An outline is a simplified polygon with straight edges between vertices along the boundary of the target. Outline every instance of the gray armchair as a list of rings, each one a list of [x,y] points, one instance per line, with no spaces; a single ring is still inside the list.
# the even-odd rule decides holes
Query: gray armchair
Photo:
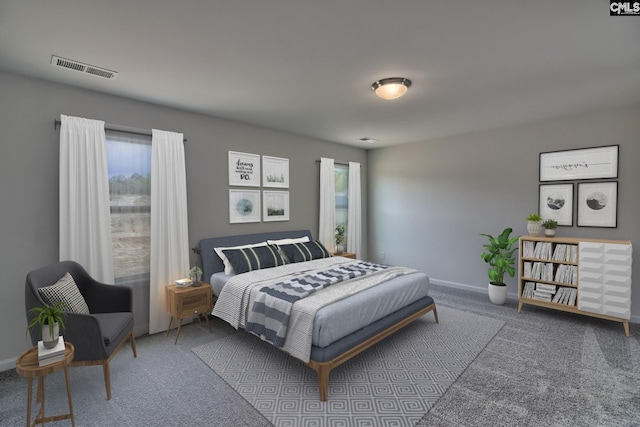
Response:
[[[132,293],[130,288],[120,286],[104,284],[94,280],[80,264],[72,261],[63,261],[31,271],[26,277],[25,296],[25,305],[28,323],[30,319],[29,310],[34,307],[40,307],[46,305],[38,292],[38,288],[53,285],[68,272],[71,274],[87,304],[91,315],[68,312],[65,319],[65,328],[61,333],[66,341],[71,342],[75,348],[75,354],[71,366],[102,365],[107,395],[107,401],[111,399],[109,364],[111,359],[127,340],[131,342],[134,358],[137,354],[133,332]],[[41,338],[41,330],[33,327],[30,331],[32,343],[34,347]]]

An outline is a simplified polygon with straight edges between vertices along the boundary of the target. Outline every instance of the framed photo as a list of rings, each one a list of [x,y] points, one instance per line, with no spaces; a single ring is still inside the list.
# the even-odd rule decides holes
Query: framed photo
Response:
[[[592,179],[614,178],[618,178],[618,169],[619,149],[618,145],[561,151],[540,153],[539,168],[539,181],[543,182],[548,181],[577,180]]]
[[[613,228],[617,227],[617,181],[609,182],[585,183],[578,183],[578,226],[597,227],[609,227]]]
[[[263,221],[267,222],[272,221],[287,221],[290,219],[289,208],[289,191],[271,191],[263,190]]]
[[[264,156],[262,158],[262,179],[263,187],[289,188],[289,159],[276,157]]]
[[[239,223],[260,222],[260,190],[247,190],[229,189],[229,215],[230,223]]]
[[[260,155],[231,151],[228,152],[229,172],[229,185],[234,186],[249,186],[260,187]]]
[[[544,220],[549,219],[553,219],[557,221],[560,226],[573,226],[573,194],[574,186],[572,182],[568,184],[539,184],[539,213]]]

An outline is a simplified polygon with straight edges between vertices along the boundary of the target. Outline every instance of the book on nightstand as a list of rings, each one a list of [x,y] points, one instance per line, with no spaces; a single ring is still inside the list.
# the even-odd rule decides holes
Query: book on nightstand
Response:
[[[43,341],[38,341],[38,362],[40,367],[48,365],[54,363],[58,362],[64,359],[65,355],[65,344],[63,336],[59,336],[58,342],[55,347],[49,349],[44,346]]]

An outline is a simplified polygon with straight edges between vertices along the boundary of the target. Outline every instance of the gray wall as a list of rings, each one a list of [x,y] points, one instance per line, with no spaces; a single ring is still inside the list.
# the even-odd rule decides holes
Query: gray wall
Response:
[[[54,121],[62,114],[103,120],[108,123],[146,129],[156,128],[184,133],[188,141],[185,147],[187,175],[190,245],[195,245],[201,238],[272,230],[309,229],[317,236],[318,221],[319,167],[316,161],[322,156],[342,161],[361,162],[363,178],[363,207],[367,204],[366,172],[366,152],[360,149],[182,111],[0,72],[0,196],[1,204],[0,239],[0,324],[5,325],[0,350],[0,371],[12,368],[16,357],[31,345],[25,337],[24,286],[25,276],[31,270],[58,260],[58,131],[54,131]],[[231,225],[228,221],[228,191],[227,154],[229,150],[290,158],[290,221]],[[365,218],[363,247],[367,247],[367,227]]]
[[[414,144],[369,151],[369,259],[407,265],[427,272],[435,282],[487,292],[487,266],[480,257],[485,239],[479,233],[498,234],[506,227],[512,227],[517,235],[526,235],[526,215],[538,211],[538,161],[540,152],[616,144],[620,144],[618,219],[618,228],[577,227],[574,211],[574,227],[558,227],[557,233],[562,236],[621,239],[640,245],[640,167],[640,106],[554,119],[519,126]],[[632,321],[640,323],[640,249],[636,247],[634,259],[632,302]],[[517,299],[517,280],[508,278],[510,296]]]

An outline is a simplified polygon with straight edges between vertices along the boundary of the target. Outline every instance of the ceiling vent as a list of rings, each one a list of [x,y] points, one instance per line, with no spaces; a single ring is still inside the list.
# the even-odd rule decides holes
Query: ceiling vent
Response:
[[[112,79],[117,76],[117,72],[103,68],[94,66],[77,61],[63,58],[58,56],[52,55],[51,62],[52,65],[84,73],[89,74],[108,79]]]

